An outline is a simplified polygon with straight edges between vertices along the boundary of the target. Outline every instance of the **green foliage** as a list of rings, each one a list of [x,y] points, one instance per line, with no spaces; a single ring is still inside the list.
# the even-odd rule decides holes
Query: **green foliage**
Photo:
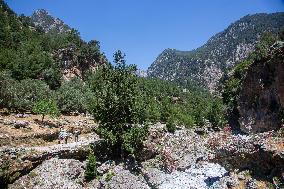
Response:
[[[213,103],[218,104],[219,109],[218,110],[218,122],[221,123],[217,126],[221,126],[224,119],[224,108],[220,99],[216,97],[214,97],[208,92],[195,85],[190,80],[186,82],[189,86],[180,88],[176,83],[172,83],[165,81],[157,79],[149,79],[139,78],[139,86],[140,90],[144,92],[144,101],[147,104],[146,109],[145,119],[151,122],[162,122],[167,123],[169,119],[173,120],[176,124],[185,125],[188,129],[197,126],[201,126],[205,125],[204,120],[209,120],[211,108]],[[212,122],[214,120],[211,118]]]
[[[94,95],[90,88],[85,84],[84,83],[84,82],[77,78],[73,78],[72,80],[64,82],[60,88],[56,91],[57,101],[58,106],[61,112],[65,113],[76,112],[84,113],[86,112],[88,107],[87,107],[90,102],[94,100]]]
[[[39,114],[43,115],[42,116],[42,120],[41,121],[43,122],[45,115],[50,115],[51,117],[55,117],[59,115],[59,113],[56,102],[54,100],[50,99],[43,99],[45,100],[40,100],[37,102],[35,104],[33,108],[33,112]]]
[[[111,181],[111,180],[115,175],[115,174],[111,169],[106,175],[105,179],[107,182]]]
[[[224,114],[225,111],[224,106],[221,105],[221,102],[215,101],[214,101],[209,112],[208,117],[209,122],[212,123],[213,127],[220,127],[224,126],[225,122],[226,122]]]
[[[256,44],[255,49],[255,51],[247,58],[256,61],[258,61],[266,57],[268,57],[267,56],[269,52],[269,48],[275,43],[277,39],[277,35],[275,35],[271,33],[264,33],[261,37],[260,41]]]
[[[59,68],[58,68],[54,66],[50,67],[52,68],[48,68],[44,70],[42,74],[43,76],[44,81],[49,85],[50,89],[55,90],[59,88],[61,84],[61,74]]]
[[[173,118],[170,117],[170,119],[169,117],[166,123],[166,127],[168,131],[169,132],[174,133],[176,130],[176,126],[174,122]]]
[[[97,168],[97,164],[96,157],[93,152],[90,152],[87,158],[87,161],[85,173],[85,179],[89,181],[93,179],[98,175]]]
[[[11,10],[3,0],[0,0],[0,80],[0,88],[1,92],[0,97],[0,106],[11,110],[22,111],[30,111],[37,100],[48,98],[53,93],[57,94],[58,103],[62,112],[67,113],[71,111],[78,112],[86,112],[88,102],[93,96],[87,86],[77,81],[73,81],[65,83],[61,86],[63,70],[68,69],[75,66],[81,71],[83,76],[89,70],[90,66],[94,66],[105,61],[105,57],[100,51],[99,42],[94,40],[89,42],[85,42],[81,39],[78,31],[71,29],[65,25],[65,32],[60,33],[58,28],[47,33],[33,24],[31,18],[22,15],[18,16]],[[67,55],[57,54],[67,49],[72,49],[71,53]],[[54,20],[48,15],[46,15],[46,27],[48,27],[49,22]],[[61,64],[71,60],[70,66]]]
[[[23,79],[30,78],[37,79],[43,71],[45,69],[49,67],[53,64],[53,61],[50,54],[47,52],[43,51],[43,50],[38,41],[33,41],[31,40],[29,41],[21,44],[12,62],[11,61],[11,65],[7,65],[11,70],[13,78],[20,80]]]
[[[48,87],[45,83],[39,80],[30,79],[26,79],[19,81],[14,80],[9,73],[10,72],[1,72],[0,75],[0,103],[1,107],[5,107],[12,110],[23,111],[21,112],[27,111],[31,111],[33,107],[35,102],[41,99],[48,98],[51,94],[51,92]]]
[[[125,132],[122,137],[123,139],[123,148],[127,151],[133,154],[137,154],[142,148],[143,146],[143,142],[146,138],[148,133],[148,127],[146,126],[142,126],[136,125],[130,128],[128,132]]]
[[[126,65],[124,57],[126,56],[120,51],[118,51],[114,54],[115,66],[108,65],[99,70],[90,82],[91,85],[96,97],[91,106],[91,110],[96,120],[98,120],[100,124],[98,131],[101,136],[106,139],[106,140],[113,150],[119,153],[125,150],[129,152],[136,148],[136,143],[131,147],[123,144],[128,144],[128,142],[123,139],[129,139],[129,135],[132,135],[132,127],[137,124],[144,122],[143,118],[145,113],[144,110],[145,104],[143,101],[143,95],[138,87],[138,81],[135,75],[136,68],[132,65]]]

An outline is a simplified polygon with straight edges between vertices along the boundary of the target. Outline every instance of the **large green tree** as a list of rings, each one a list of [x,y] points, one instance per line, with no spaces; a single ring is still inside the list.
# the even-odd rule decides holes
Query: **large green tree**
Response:
[[[96,120],[99,121],[99,127],[98,132],[108,143],[115,154],[119,154],[123,156],[124,152],[135,153],[137,148],[141,147],[144,136],[145,137],[147,128],[144,126],[138,126],[144,122],[144,108],[145,104],[143,102],[142,94],[138,86],[137,76],[135,75],[136,67],[132,65],[127,65],[125,61],[125,56],[121,51],[117,51],[114,55],[114,66],[110,65],[104,67],[98,71],[92,83],[93,90],[96,96],[95,100],[92,105],[92,111]]]

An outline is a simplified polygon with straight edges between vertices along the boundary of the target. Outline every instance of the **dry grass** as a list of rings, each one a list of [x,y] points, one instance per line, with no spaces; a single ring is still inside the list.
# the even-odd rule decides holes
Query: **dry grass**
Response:
[[[89,133],[92,131],[92,127],[95,127],[94,121],[87,117],[81,115],[75,116],[67,116],[63,115],[55,119],[53,119],[48,116],[47,115],[44,121],[48,124],[43,124],[37,120],[41,120],[41,116],[39,115],[28,114],[28,117],[23,118],[19,118],[14,114],[6,115],[0,112],[0,119],[11,121],[27,121],[31,124],[26,128],[21,128],[17,129],[10,125],[5,125],[0,122],[0,147],[5,145],[10,146],[30,146],[47,145],[51,145],[57,143],[57,140],[53,140],[54,136],[58,134],[60,129],[59,127],[59,123],[65,123],[63,127],[69,131],[75,128],[80,128],[83,134]],[[79,120],[81,122],[86,122],[86,124],[81,124],[79,127],[78,125]],[[52,136],[48,142],[46,136]]]

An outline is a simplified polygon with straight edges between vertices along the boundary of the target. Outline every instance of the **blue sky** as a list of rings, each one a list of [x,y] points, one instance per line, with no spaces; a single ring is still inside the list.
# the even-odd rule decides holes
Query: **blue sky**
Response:
[[[52,15],[61,19],[66,23],[80,32],[83,39],[87,41],[95,39],[100,41],[102,50],[112,62],[112,53],[119,49],[126,53],[127,62],[139,65],[137,67],[145,70],[165,48],[172,48],[180,50],[190,50],[198,47],[205,43],[211,36],[223,30],[231,23],[248,14],[266,12],[268,13],[284,11],[284,0],[138,0],[53,0],[5,0],[14,11],[19,14],[31,15],[34,10],[42,8],[47,10]]]

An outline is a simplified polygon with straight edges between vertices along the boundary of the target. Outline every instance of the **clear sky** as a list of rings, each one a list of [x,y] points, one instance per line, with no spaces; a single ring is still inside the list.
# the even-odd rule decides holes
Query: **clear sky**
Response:
[[[145,70],[165,48],[172,48],[180,50],[190,50],[198,47],[205,43],[211,36],[223,30],[231,23],[248,14],[266,12],[268,13],[284,11],[284,0],[5,0],[14,11],[19,14],[31,15],[34,10],[42,8],[47,10],[50,14],[61,19],[67,24],[76,29],[80,32],[83,39],[87,41],[95,39],[100,41],[102,50],[112,62],[112,53],[118,49],[126,53],[127,62],[139,65],[137,67]]]

